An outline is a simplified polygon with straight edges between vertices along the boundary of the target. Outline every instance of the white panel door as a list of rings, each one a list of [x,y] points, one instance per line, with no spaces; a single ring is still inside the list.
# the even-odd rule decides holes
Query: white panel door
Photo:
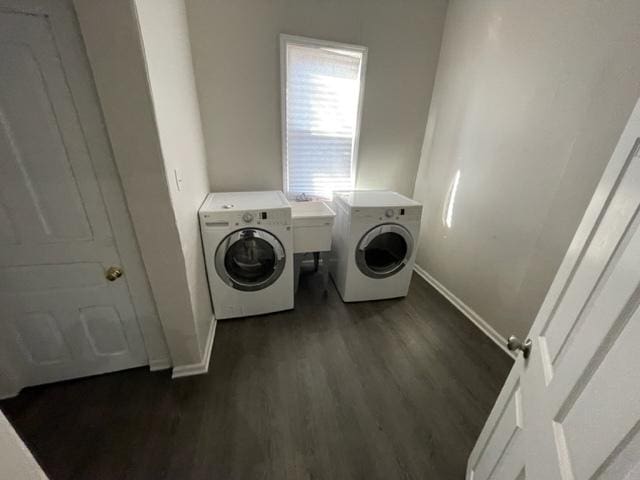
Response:
[[[122,266],[110,222],[84,134],[48,16],[0,10],[0,305],[0,327],[5,348],[11,348],[20,361],[21,386],[30,385],[145,365],[148,361],[128,286],[126,276],[110,283],[104,276],[109,266]]]
[[[527,360],[521,352],[469,459],[466,478],[476,480],[507,480],[528,478],[537,480],[640,479],[640,261],[640,101],[632,115],[530,331],[532,350]]]

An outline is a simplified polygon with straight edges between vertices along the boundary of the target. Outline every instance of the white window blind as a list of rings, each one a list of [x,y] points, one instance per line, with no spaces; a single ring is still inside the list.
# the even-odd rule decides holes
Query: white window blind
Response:
[[[333,191],[353,188],[354,184],[358,137],[359,115],[366,52],[366,48],[284,36],[281,42],[283,66],[283,130],[284,178],[285,189],[291,197],[303,193],[312,196],[331,198]]]

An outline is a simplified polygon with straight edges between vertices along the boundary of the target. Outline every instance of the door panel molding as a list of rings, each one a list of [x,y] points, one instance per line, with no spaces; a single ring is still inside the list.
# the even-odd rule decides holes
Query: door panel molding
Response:
[[[485,442],[482,450],[479,454],[471,470],[474,480],[487,480],[499,466],[505,455],[513,446],[521,432],[523,427],[521,391],[519,382],[516,382],[511,391],[496,421],[494,426]],[[490,451],[490,455],[485,455],[486,451]]]

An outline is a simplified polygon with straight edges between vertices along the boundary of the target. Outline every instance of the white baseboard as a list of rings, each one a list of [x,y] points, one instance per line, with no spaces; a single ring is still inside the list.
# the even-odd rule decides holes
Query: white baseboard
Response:
[[[15,397],[20,393],[21,389],[20,389],[16,391],[0,391],[0,400],[3,400]]]
[[[7,362],[7,365],[0,365],[0,400],[12,398],[18,395],[25,386],[23,383],[21,376],[15,369],[14,371],[15,366],[11,362]]]
[[[171,368],[171,362],[170,358],[161,358],[159,359],[155,359],[150,361],[149,364],[149,370],[152,371],[158,371],[165,370]]]
[[[217,320],[214,317],[211,322],[205,347],[205,351],[201,362],[194,364],[175,366],[172,372],[172,378],[176,378],[195,375],[204,374],[208,372],[210,358],[214,341]]]
[[[418,265],[414,264],[414,271],[421,277],[431,285],[483,332],[487,336],[512,358],[515,358],[515,354],[507,349],[507,340],[501,335],[470,307],[428,273],[428,272]]]

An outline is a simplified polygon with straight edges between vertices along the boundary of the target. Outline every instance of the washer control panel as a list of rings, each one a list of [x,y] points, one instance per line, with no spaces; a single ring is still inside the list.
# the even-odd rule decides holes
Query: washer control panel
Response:
[[[291,217],[289,212],[280,210],[274,210],[262,211],[259,210],[255,211],[249,211],[239,212],[234,224],[239,226],[246,225],[252,225],[257,227],[262,226],[286,226],[291,224]]]
[[[248,211],[230,211],[222,213],[205,213],[203,216],[205,225],[209,227],[235,227],[252,226],[258,228],[272,226],[291,226],[291,216],[290,211],[284,210],[250,210]]]

